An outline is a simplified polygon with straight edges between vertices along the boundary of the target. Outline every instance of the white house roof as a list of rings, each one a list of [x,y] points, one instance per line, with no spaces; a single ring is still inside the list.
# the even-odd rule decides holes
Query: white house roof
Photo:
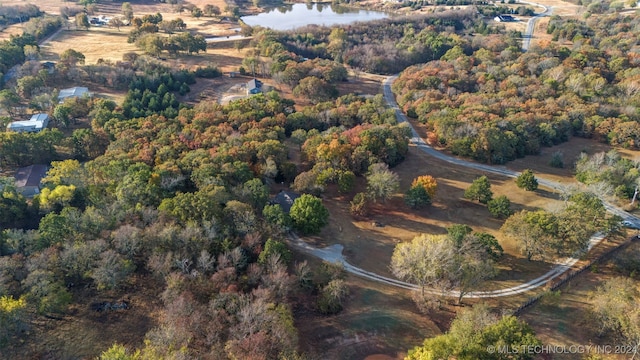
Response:
[[[29,120],[17,121],[9,123],[7,127],[10,130],[27,130],[38,131],[43,129],[47,127],[49,119],[48,115],[44,113],[33,114]]]
[[[58,97],[59,99],[63,99],[71,97],[80,97],[84,95],[89,93],[89,91],[87,87],[75,87],[71,88],[65,89],[60,90]]]

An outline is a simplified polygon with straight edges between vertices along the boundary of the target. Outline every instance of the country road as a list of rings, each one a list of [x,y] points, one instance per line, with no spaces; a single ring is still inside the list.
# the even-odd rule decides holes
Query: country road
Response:
[[[435,150],[424,141],[399,107],[391,90],[391,85],[399,75],[386,77],[383,83],[383,94],[388,106],[394,110],[398,123],[406,123],[411,129],[410,143],[428,155],[454,165],[475,169],[483,172],[495,174],[512,178],[516,178],[520,173],[503,166],[494,166],[477,163],[457,158]],[[302,240],[295,234],[291,232],[289,243],[304,252],[330,262],[337,262],[343,264],[346,271],[350,273],[367,279],[410,290],[420,290],[421,286],[386,277],[361,269],[347,262],[342,253],[343,245],[335,244],[322,249],[313,247]],[[548,272],[537,278],[516,286],[503,289],[471,292],[464,295],[469,298],[488,298],[510,296],[529,291],[544,285],[569,270],[579,260],[575,258],[568,258],[559,262]],[[524,51],[528,50],[536,21],[540,18],[552,14],[552,8],[526,1],[519,2],[541,7],[545,10],[529,20],[522,45]],[[635,225],[640,227],[640,219],[609,203],[605,199],[601,199],[608,211]],[[565,188],[563,184],[546,179],[538,178],[539,185],[561,192]],[[590,238],[588,248],[590,250],[604,239],[604,234],[597,233]],[[459,291],[450,291],[443,294],[452,297],[459,297]],[[441,291],[428,288],[427,293],[443,295]]]
[[[393,109],[399,122],[408,124],[413,134],[409,142],[430,156],[455,165],[471,168],[485,172],[515,178],[520,174],[507,168],[476,163],[457,158],[440,152],[429,146],[419,135],[416,130],[409,122],[406,116],[400,110],[391,91],[391,84],[398,76],[387,77],[383,84],[384,97],[389,107]],[[371,280],[397,287],[412,290],[420,290],[421,286],[382,276],[357,267],[347,262],[342,253],[343,245],[336,244],[323,248],[316,248],[306,243],[295,234],[291,232],[289,243],[301,251],[317,257],[325,261],[341,263],[347,272]],[[517,295],[540,287],[569,270],[579,260],[576,258],[567,258],[557,264],[548,272],[539,277],[519,285],[503,289],[471,292],[464,295],[468,298],[490,298]],[[544,179],[538,179],[539,184],[557,190],[562,189],[562,184]],[[640,223],[640,220],[609,204],[606,204],[607,210],[624,213],[627,220]],[[603,234],[595,234],[589,240],[589,250],[605,238]],[[460,293],[456,291],[449,291],[443,294],[452,297],[458,297]],[[440,291],[427,288],[426,293],[443,295]]]
[[[383,82],[383,94],[388,106],[394,110],[399,123],[407,123],[411,129],[412,135],[409,142],[430,156],[455,165],[474,169],[485,172],[513,178],[517,177],[520,173],[501,166],[493,166],[472,162],[447,155],[432,148],[423,140],[399,108],[391,90],[391,85],[398,76],[390,76]],[[410,290],[421,290],[420,286],[384,276],[364,270],[349,263],[342,253],[344,247],[340,244],[336,244],[323,248],[317,248],[310,245],[298,237],[294,232],[289,235],[289,243],[299,250],[329,262],[341,263],[347,272],[363,278],[393,286]],[[567,258],[556,264],[551,270],[539,277],[519,285],[503,289],[470,292],[464,295],[468,298],[490,298],[510,296],[530,291],[546,284],[569,270],[580,259],[574,258]],[[619,215],[626,220],[640,225],[640,219],[635,217],[612,205],[605,202],[605,207],[611,212]],[[538,178],[539,185],[556,190],[562,189],[563,185],[553,181]],[[590,238],[588,248],[590,250],[604,239],[604,235],[599,233]],[[451,297],[459,297],[459,291],[450,291],[443,293],[433,289],[428,289],[424,292],[432,294],[445,295]]]
[[[528,20],[527,25],[525,32],[523,36],[522,50],[526,52],[529,49],[535,26],[535,23],[542,17],[549,16],[553,13],[553,8],[544,6],[544,5],[526,1],[519,1],[519,3],[540,7],[544,9],[544,11],[538,14],[536,14]]]

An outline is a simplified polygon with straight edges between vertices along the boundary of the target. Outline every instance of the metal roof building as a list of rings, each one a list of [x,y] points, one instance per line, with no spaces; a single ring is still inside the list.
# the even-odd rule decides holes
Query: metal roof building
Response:
[[[48,114],[42,113],[33,114],[29,120],[12,122],[7,125],[7,130],[11,131],[20,132],[38,132],[44,129],[48,126],[49,118]]]
[[[85,94],[90,95],[87,87],[74,87],[72,88],[64,89],[60,90],[58,97],[59,101],[61,102],[65,100],[67,98],[76,98],[84,96]]]

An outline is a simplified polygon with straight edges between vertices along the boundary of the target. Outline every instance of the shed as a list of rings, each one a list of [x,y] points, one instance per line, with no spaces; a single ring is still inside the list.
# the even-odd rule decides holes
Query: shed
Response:
[[[38,132],[44,129],[48,126],[49,118],[48,114],[42,113],[33,114],[29,120],[19,121],[12,122],[7,125],[7,130],[17,132]]]
[[[48,169],[48,165],[36,164],[18,169],[14,177],[17,190],[22,193],[26,197],[32,197],[40,193],[41,185],[41,180],[46,176]]]
[[[261,81],[254,78],[248,82],[246,86],[247,90],[247,95],[256,94],[262,92],[262,85],[263,85]]]
[[[273,204],[279,204],[285,213],[289,213],[292,206],[295,200],[300,197],[300,194],[295,193],[286,191],[282,189],[274,198],[270,203]]]
[[[69,98],[78,98],[86,95],[89,96],[89,91],[87,87],[74,87],[72,88],[64,89],[60,90],[58,97],[59,101],[62,102],[66,99]]]

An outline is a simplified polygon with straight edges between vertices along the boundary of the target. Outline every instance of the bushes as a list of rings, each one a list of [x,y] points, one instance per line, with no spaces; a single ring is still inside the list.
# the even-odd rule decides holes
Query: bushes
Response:
[[[491,184],[486,176],[481,176],[473,181],[471,186],[465,190],[464,194],[464,198],[471,200],[476,200],[483,204],[487,204],[492,198],[493,194],[491,190]]]
[[[289,212],[295,228],[299,230],[304,234],[311,234],[318,233],[328,222],[329,215],[328,211],[324,206],[319,198],[308,194],[305,194],[295,200]]]
[[[551,161],[550,159],[549,164],[551,167],[558,168],[564,168],[564,166],[563,153],[558,151],[557,151],[552,154]]]
[[[355,195],[353,199],[350,203],[350,213],[354,216],[364,216],[368,213],[369,207],[369,201],[366,194],[361,192]]]
[[[222,76],[222,73],[217,67],[213,66],[208,66],[206,67],[199,67],[199,68],[195,70],[194,75],[199,78],[214,78]]]
[[[496,218],[504,219],[509,217],[513,213],[510,207],[511,204],[509,199],[504,195],[500,196],[487,202],[488,209],[492,216]]]
[[[431,198],[423,186],[415,185],[410,188],[405,195],[405,202],[409,207],[414,209],[423,207],[427,206],[431,204]]]
[[[316,303],[319,311],[324,314],[334,314],[340,312],[343,307],[343,303],[349,293],[349,290],[345,281],[346,273],[342,264],[336,263],[331,263],[324,261],[321,266],[320,271],[316,279],[317,284],[320,291]]]

